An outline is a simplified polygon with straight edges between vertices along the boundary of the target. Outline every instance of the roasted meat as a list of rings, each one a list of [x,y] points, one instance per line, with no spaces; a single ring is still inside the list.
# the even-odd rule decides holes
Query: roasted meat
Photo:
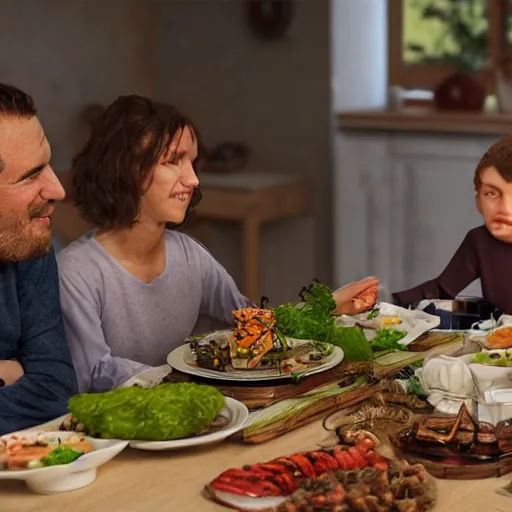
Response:
[[[414,512],[421,512],[429,510],[435,504],[435,485],[433,479],[429,478],[422,466],[412,466],[404,461],[393,461],[387,471],[379,471],[373,468],[367,468],[362,470],[342,471],[337,471],[324,474],[316,479],[308,479],[283,503],[277,507],[277,512],[314,512],[318,511],[345,512],[389,512],[393,511]]]
[[[459,430],[456,434],[454,438],[455,443],[458,445],[469,445],[474,442],[475,438],[475,432],[473,431],[469,431]]]
[[[496,458],[503,454],[512,452],[512,420],[503,421],[495,427],[487,422],[477,422],[471,416],[467,409],[463,404],[456,418],[438,417],[430,417],[415,425],[410,434],[408,440],[404,437],[402,441],[409,445],[409,449],[421,454],[425,453],[434,456],[451,456],[463,453],[471,457],[477,457]]]
[[[498,442],[498,447],[502,453],[508,453],[512,452],[512,419],[502,421],[497,425],[496,430]]]

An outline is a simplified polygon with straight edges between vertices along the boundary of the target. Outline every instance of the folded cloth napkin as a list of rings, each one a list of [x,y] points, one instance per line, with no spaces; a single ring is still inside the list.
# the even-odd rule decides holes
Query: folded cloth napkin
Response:
[[[440,412],[451,414],[457,414],[463,402],[471,411],[473,397],[476,391],[471,371],[466,363],[458,358],[443,355],[433,357],[424,363],[423,367],[416,370],[416,374],[423,388],[428,395],[427,401]]]
[[[158,385],[162,382],[163,378],[167,376],[172,370],[169,365],[166,364],[161,366],[149,368],[137,374],[119,386],[119,388],[124,388],[128,387],[139,386],[143,388],[149,388],[154,387]]]

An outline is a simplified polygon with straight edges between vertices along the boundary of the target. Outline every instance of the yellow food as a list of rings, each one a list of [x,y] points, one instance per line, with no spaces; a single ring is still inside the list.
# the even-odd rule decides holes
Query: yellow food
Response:
[[[400,318],[397,316],[383,316],[381,320],[381,326],[384,327],[393,325],[397,325],[402,323]]]

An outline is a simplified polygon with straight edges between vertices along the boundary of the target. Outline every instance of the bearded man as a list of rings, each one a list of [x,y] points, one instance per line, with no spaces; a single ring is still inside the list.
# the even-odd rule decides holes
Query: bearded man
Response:
[[[58,275],[56,260],[51,245],[51,218],[54,202],[64,198],[65,193],[50,165],[51,149],[37,116],[32,98],[21,90],[8,85],[0,84],[0,435],[20,429],[36,425],[66,413],[68,398],[77,392],[77,382],[65,336],[60,307]]]

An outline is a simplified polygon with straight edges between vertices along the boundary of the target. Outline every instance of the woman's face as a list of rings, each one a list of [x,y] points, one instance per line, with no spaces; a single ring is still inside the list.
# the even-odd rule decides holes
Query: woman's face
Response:
[[[512,243],[512,184],[505,181],[493,166],[484,170],[482,174],[480,187],[476,194],[476,201],[478,210],[483,216],[485,225],[494,237],[500,240],[508,243]]]
[[[198,154],[197,141],[191,130],[187,126],[183,131],[178,133],[155,167],[150,185],[142,197],[141,206],[141,218],[149,219],[159,224],[171,222],[170,223],[179,224],[183,222],[194,191],[198,187],[199,182],[193,166]]]

